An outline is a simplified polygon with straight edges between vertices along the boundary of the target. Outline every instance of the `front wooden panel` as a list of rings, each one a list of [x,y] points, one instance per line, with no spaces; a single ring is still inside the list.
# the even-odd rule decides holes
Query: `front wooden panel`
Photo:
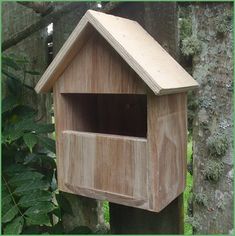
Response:
[[[66,188],[75,193],[90,197],[101,199],[106,199],[110,201],[133,206],[144,207],[147,200],[147,175],[146,170],[147,166],[146,151],[146,139],[123,136],[98,134],[93,133],[70,131],[63,131],[62,136],[62,162],[59,168],[63,168],[64,176],[64,184]]]

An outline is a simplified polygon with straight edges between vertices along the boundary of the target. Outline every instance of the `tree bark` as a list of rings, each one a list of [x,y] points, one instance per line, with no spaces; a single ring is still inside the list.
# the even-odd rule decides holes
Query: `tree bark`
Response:
[[[22,41],[17,45],[10,48],[3,53],[8,54],[6,55],[12,54],[19,58],[26,58],[29,62],[27,65],[27,70],[34,71],[38,71],[41,75],[27,75],[25,82],[29,85],[33,87],[35,86],[43,72],[44,72],[47,66],[47,43],[46,45],[47,32],[46,28],[36,32],[26,39]],[[21,5],[15,2],[3,2],[2,5],[2,36],[3,41],[9,38],[17,32],[19,32],[24,28],[28,27],[30,23],[31,24],[41,19],[41,17],[33,12],[32,10]],[[47,121],[51,122],[51,98],[50,94],[45,95],[45,94],[36,95],[35,93],[31,92],[25,98],[26,102],[34,107],[39,110],[38,117],[43,121]]]
[[[110,221],[111,233],[116,234],[183,234],[183,193],[171,203],[163,210],[159,213],[155,213],[125,206],[110,203]],[[178,43],[177,3],[163,3],[157,2],[153,3],[147,2],[139,2],[137,3],[124,3],[112,11],[112,14],[135,20],[141,25],[178,61],[179,41]]]
[[[193,33],[199,41],[201,46],[201,51],[193,59],[193,77],[199,82],[200,86],[197,96],[198,109],[195,114],[195,118],[193,130],[193,172],[194,183],[193,192],[193,217],[191,220],[195,234],[225,234],[232,233],[233,227],[233,171],[232,126],[232,97],[233,89],[232,85],[233,75],[232,18],[233,12],[233,7],[232,3],[200,3],[193,6]]]
[[[71,3],[69,4],[64,4],[64,6],[43,17],[40,17],[39,20],[34,23],[33,23],[28,26],[23,28],[23,27],[18,31],[14,32],[14,34],[10,35],[7,39],[3,41],[2,46],[2,50],[4,51],[13,46],[18,44],[20,42],[28,37],[34,33],[44,28],[45,29],[49,24],[54,22],[60,18],[64,15],[70,12],[71,12],[71,10],[77,7],[78,7],[78,3]]]

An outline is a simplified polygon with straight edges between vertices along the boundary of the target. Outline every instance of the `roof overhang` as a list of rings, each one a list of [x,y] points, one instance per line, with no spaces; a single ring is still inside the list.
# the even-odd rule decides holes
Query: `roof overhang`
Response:
[[[151,36],[136,22],[127,19],[106,14],[90,10],[88,10],[67,40],[52,62],[48,67],[36,86],[35,89],[37,93],[51,91],[54,84],[67,67],[84,44],[91,33],[96,30],[100,33],[125,61],[140,77],[156,95],[182,92],[197,88],[199,85]]]

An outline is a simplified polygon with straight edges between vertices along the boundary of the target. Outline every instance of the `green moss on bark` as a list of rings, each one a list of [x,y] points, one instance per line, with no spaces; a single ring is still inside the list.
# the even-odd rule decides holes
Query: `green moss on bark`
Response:
[[[228,147],[228,142],[227,137],[225,133],[220,133],[218,132],[209,137],[207,141],[207,145],[209,150],[210,155],[212,155],[214,157],[220,158],[224,156],[226,154]]]
[[[219,181],[219,180],[222,175],[224,168],[223,162],[215,160],[209,160],[205,165],[203,171],[204,175],[207,180],[216,182]]]
[[[182,45],[181,50],[183,55],[186,56],[193,56],[197,54],[201,51],[201,44],[199,40],[198,40],[196,36],[192,36],[188,37],[182,40]]]

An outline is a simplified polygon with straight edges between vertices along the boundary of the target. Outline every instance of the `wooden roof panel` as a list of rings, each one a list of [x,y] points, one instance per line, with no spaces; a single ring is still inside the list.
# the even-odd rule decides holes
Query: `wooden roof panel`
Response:
[[[82,47],[84,41],[92,31],[90,25],[91,25],[100,33],[126,62],[142,79],[156,95],[174,93],[185,91],[198,87],[198,83],[158,44],[137,22],[127,19],[106,14],[90,10],[88,10],[73,32],[42,77],[35,88],[37,92],[45,92],[50,90],[56,80],[70,62],[78,51],[79,47]]]

